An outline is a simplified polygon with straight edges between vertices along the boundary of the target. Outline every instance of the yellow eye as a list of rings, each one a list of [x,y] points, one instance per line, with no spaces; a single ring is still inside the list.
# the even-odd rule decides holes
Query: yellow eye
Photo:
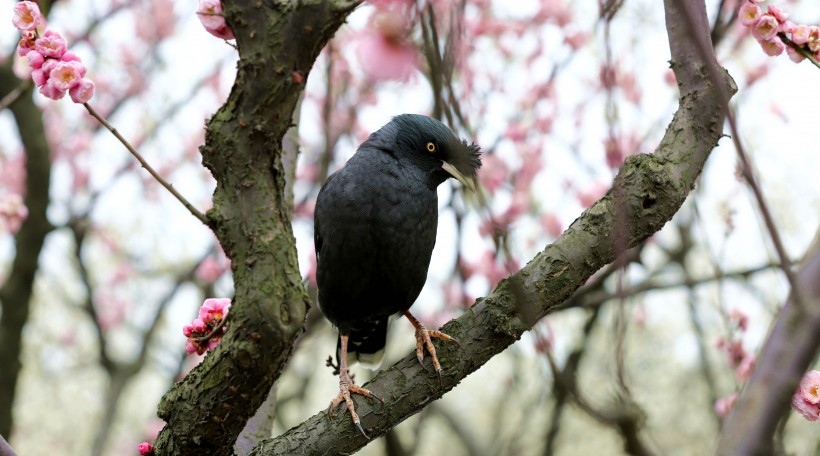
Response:
[[[436,145],[432,142],[427,142],[426,147],[427,151],[430,153],[435,153],[437,149]]]

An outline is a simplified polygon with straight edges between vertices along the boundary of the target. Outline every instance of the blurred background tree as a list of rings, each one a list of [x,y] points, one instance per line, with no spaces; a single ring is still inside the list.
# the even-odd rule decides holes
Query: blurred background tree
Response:
[[[153,442],[164,423],[156,417],[161,397],[203,359],[186,353],[182,331],[205,297],[236,297],[224,345],[169,395],[159,413],[169,421],[162,451],[188,453],[200,418],[234,436],[269,393],[262,416],[252,419],[235,448],[243,454],[261,438],[277,436],[324,409],[338,386],[324,360],[334,351],[336,334],[316,307],[311,217],[319,185],[354,153],[357,145],[394,115],[408,111],[437,117],[484,150],[483,197],[476,201],[450,186],[440,189],[440,227],[428,281],[415,307],[422,321],[435,328],[462,314],[533,258],[608,192],[610,208],[619,206],[612,182],[627,157],[663,152],[658,147],[678,107],[679,81],[668,66],[676,38],[665,23],[676,2],[464,1],[404,1],[225,4],[227,20],[237,36],[236,47],[205,33],[192,4],[164,1],[40,2],[50,27],[59,30],[86,64],[98,90],[91,102],[197,209],[211,210],[208,229],[166,193],[80,105],[48,100],[36,92],[14,50],[20,35],[9,25],[13,3],[2,6],[0,45],[0,151],[0,430],[19,454],[134,454],[140,440]],[[779,237],[787,260],[800,264],[820,226],[819,158],[813,150],[817,68],[767,56],[736,18],[743,1],[708,1],[708,31],[685,22],[699,16],[680,8],[675,20],[688,31],[677,42],[708,34],[719,64],[726,67],[740,90],[731,100],[736,130],[727,125],[689,197],[669,224],[645,241],[617,240],[611,249],[618,257],[558,307],[550,303],[528,333],[444,396],[398,426],[405,413],[375,424],[383,438],[371,442],[361,454],[704,454],[714,452],[737,395],[750,381],[764,344],[792,289],[772,237]],[[785,413],[782,407],[768,419],[777,423],[776,450],[794,454],[816,454],[820,448],[818,425]],[[384,368],[411,358],[411,326],[402,321],[393,323]],[[808,1],[783,5],[796,23],[820,23]],[[809,351],[815,367],[820,331],[800,342],[781,340],[785,352]],[[203,397],[195,385],[215,371],[225,380]],[[206,441],[223,453],[236,439],[216,436],[206,428]],[[753,190],[760,189],[772,220],[768,223]],[[735,148],[743,144],[756,187]],[[818,300],[807,287],[801,304],[810,309]],[[335,419],[332,430],[352,428],[345,419]],[[609,226],[619,240],[631,227]],[[359,383],[373,375],[360,368]]]

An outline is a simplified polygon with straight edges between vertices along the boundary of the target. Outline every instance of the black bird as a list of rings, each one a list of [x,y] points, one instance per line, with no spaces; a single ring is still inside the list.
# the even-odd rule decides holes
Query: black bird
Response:
[[[389,317],[403,313],[415,327],[419,363],[423,361],[423,347],[427,348],[441,382],[441,369],[431,337],[459,343],[440,331],[428,330],[408,312],[424,285],[436,237],[438,209],[436,187],[452,176],[471,189],[481,163],[479,147],[457,138],[449,128],[437,120],[422,115],[404,114],[395,117],[366,140],[344,167],[330,176],[320,190],[315,209],[315,243],[320,308],[331,323],[339,329],[340,336],[337,349],[341,393],[331,402],[328,413],[344,401],[355,425],[366,438],[350,394],[354,393],[382,400],[371,392],[355,385],[348,374],[348,362],[380,362],[383,355]]]

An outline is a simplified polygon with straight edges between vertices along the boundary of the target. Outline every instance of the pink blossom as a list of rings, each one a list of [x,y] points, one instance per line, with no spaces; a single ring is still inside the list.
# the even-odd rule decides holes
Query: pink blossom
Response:
[[[790,60],[794,62],[794,63],[798,63],[802,62],[805,58],[806,57],[797,50],[790,46],[786,46],[785,49]]]
[[[820,404],[820,371],[813,370],[806,373],[802,379],[799,388],[799,392],[806,401],[812,404]]]
[[[810,50],[815,53],[820,52],[820,27],[813,25],[809,27],[809,38],[807,43]]]
[[[75,61],[67,62],[60,61],[54,67],[49,76],[49,83],[53,84],[55,87],[61,90],[66,91],[77,85],[82,77],[81,70],[84,70],[84,66],[80,63]]]
[[[59,60],[66,62],[73,61],[77,61],[79,62],[81,60],[79,56],[77,56],[74,52],[70,51],[66,51]],[[85,73],[83,73],[84,77]]]
[[[182,332],[188,339],[185,346],[188,353],[192,353],[203,354],[207,351],[216,348],[221,340],[222,334],[227,329],[223,326],[231,304],[231,300],[226,298],[208,298],[200,308],[198,318],[194,319],[190,325],[184,325]],[[222,327],[221,331],[218,330]]]
[[[44,57],[61,58],[66,51],[66,43],[63,37],[58,33],[52,30],[47,30],[43,36],[37,39],[34,44],[34,49],[41,53]]]
[[[42,66],[45,61],[45,58],[39,52],[32,50],[25,55],[25,56],[31,69],[38,69]]]
[[[56,65],[58,61],[53,59],[46,59],[39,69],[36,69],[31,72],[31,76],[36,87],[42,87],[47,82],[51,72]]]
[[[141,456],[145,456],[152,455],[154,451],[154,450],[153,446],[149,443],[144,441],[138,445],[138,449],[139,453]]]
[[[767,14],[761,16],[752,28],[752,35],[759,41],[766,41],[772,39],[777,33],[779,25],[777,21],[773,16]]]
[[[24,31],[18,43],[17,54],[22,57],[34,49],[34,44],[36,39],[36,35],[32,32],[28,31]]]
[[[738,393],[735,392],[727,396],[718,399],[715,403],[715,413],[721,418],[725,418],[729,413],[733,407],[738,398]]]
[[[24,203],[23,198],[18,194],[12,193],[4,195],[0,201],[0,226],[4,226],[10,233],[14,234],[18,232],[22,224],[28,216],[28,210]]]
[[[795,28],[796,28],[796,24],[795,24],[791,21],[786,20],[782,22],[781,22],[778,29],[778,32],[792,34]]]
[[[210,284],[215,282],[225,271],[225,267],[221,264],[219,260],[210,256],[203,260],[197,268],[195,273],[196,277],[205,282]]]
[[[595,202],[604,196],[608,190],[608,187],[602,183],[596,182],[587,189],[578,191],[576,195],[581,205],[585,208],[592,206]]]
[[[95,89],[95,85],[94,82],[86,78],[81,78],[78,83],[69,90],[72,101],[80,104],[88,102],[93,97]]]
[[[760,7],[752,3],[746,2],[739,10],[738,14],[738,18],[741,24],[745,26],[753,26],[760,18],[762,13]]]
[[[753,355],[746,355],[742,360],[738,366],[735,372],[737,378],[740,382],[744,382],[750,377],[753,370],[756,364],[756,357]]]
[[[759,43],[764,52],[765,53],[770,56],[776,56],[782,54],[785,48],[784,44],[780,38],[775,35],[772,39],[764,41],[759,41]]]
[[[65,95],[67,91],[59,88],[54,85],[53,79],[49,79],[46,83],[39,88],[39,92],[46,97],[51,99],[56,100],[62,99]]]
[[[224,17],[221,2],[220,0],[200,0],[197,12],[197,16],[202,24],[206,31],[215,36],[226,40],[235,38],[232,30],[228,27]]]
[[[23,2],[16,3],[13,9],[14,13],[12,20],[14,26],[21,31],[28,31],[36,29],[40,24],[42,22],[43,18],[38,6],[35,2],[27,1],[21,1]]]
[[[796,44],[800,45],[808,43],[810,38],[809,33],[809,27],[805,25],[796,25],[792,32],[791,40]]]
[[[781,8],[773,4],[769,4],[767,14],[772,16],[779,22],[777,23],[783,24],[788,18],[788,14],[781,9]]]
[[[408,78],[412,72],[416,61],[416,51],[408,42],[391,40],[378,31],[369,30],[362,35],[357,50],[357,54],[365,72],[372,78],[378,80],[387,80],[391,79],[404,80]]]

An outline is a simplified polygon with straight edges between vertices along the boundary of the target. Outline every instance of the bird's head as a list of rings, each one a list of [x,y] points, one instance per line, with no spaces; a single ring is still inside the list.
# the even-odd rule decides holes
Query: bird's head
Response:
[[[464,140],[459,139],[447,126],[437,120],[422,115],[408,114],[403,114],[393,118],[382,130],[388,129],[395,134],[396,145],[394,153],[400,154],[429,176],[429,182],[436,186],[440,184],[450,177],[454,177],[471,190],[475,190],[475,182],[477,171],[481,166],[480,147],[475,144],[469,144]]]

